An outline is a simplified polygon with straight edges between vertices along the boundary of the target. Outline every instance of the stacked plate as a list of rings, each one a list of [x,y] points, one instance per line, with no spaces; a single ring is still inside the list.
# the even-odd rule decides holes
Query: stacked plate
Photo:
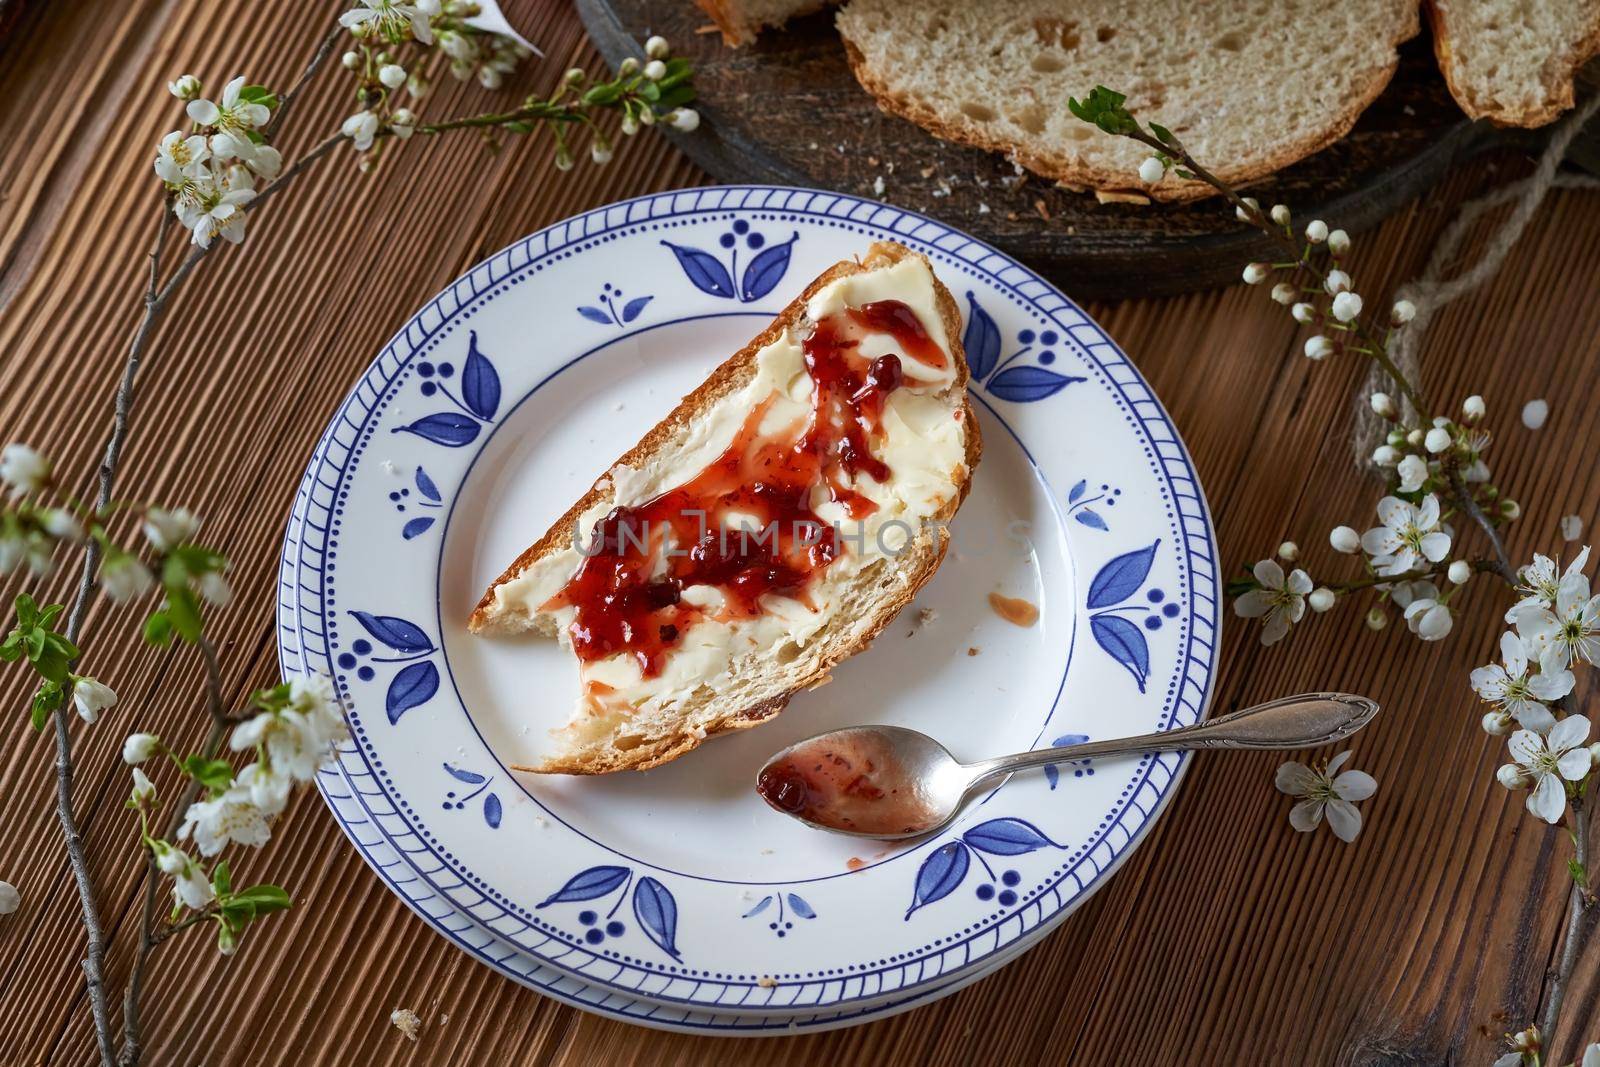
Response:
[[[515,980],[586,1010],[655,1027],[736,1035],[844,1026],[930,1002],[984,976],[1031,946],[1095,890],[1135,846],[1177,786],[1185,761],[1175,754],[1058,765],[1005,782],[938,836],[894,847],[816,833],[768,809],[752,791],[755,770],[779,747],[824,729],[865,721],[909,724],[940,738],[962,759],[1190,724],[1205,714],[1219,617],[1214,539],[1196,475],[1169,419],[1129,361],[1069,299],[1018,263],[939,223],[873,201],[789,188],[721,187],[653,195],[592,211],[530,236],[477,266],[414,316],[355,385],[310,460],[285,537],[278,609],[283,670],[331,673],[348,705],[352,740],[319,781],[334,816],[385,883],[448,939]],[[833,685],[801,695],[775,723],[727,737],[653,772],[582,779],[517,774],[571,709],[577,672],[554,641],[470,637],[463,623],[485,585],[716,364],[749,340],[820,271],[884,238],[924,252],[963,308],[965,345],[986,448],[939,575],[868,652],[838,668]],[[991,592],[1036,604],[1038,622],[1020,627],[990,610]]]

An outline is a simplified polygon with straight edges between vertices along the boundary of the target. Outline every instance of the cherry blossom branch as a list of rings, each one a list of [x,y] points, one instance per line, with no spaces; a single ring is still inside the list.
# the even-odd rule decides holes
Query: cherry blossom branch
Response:
[[[1494,554],[1494,572],[1513,588],[1517,583],[1516,572],[1504,547],[1503,541],[1496,527],[1482,510],[1466,483],[1459,469],[1450,464],[1447,468],[1447,477],[1457,504],[1480,529],[1488,541]]]
[[[1550,977],[1546,995],[1546,1004],[1540,1025],[1542,1039],[1554,1050],[1554,1037],[1568,982],[1592,930],[1587,921],[1589,912],[1595,902],[1589,886],[1575,879],[1569,894],[1569,905],[1562,952],[1556,970]],[[1575,874],[1581,873],[1587,880],[1588,835],[1589,831],[1588,812],[1583,797],[1576,797],[1571,801],[1570,822],[1574,850],[1573,861]]]

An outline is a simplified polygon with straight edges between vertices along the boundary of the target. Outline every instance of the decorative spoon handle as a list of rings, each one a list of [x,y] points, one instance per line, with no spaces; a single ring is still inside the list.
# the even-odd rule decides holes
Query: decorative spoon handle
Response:
[[[1169,731],[1033,751],[983,761],[968,765],[979,781],[1026,768],[1087,758],[1147,752],[1223,748],[1272,750],[1311,747],[1340,740],[1363,728],[1378,713],[1379,705],[1366,697],[1341,693],[1310,693],[1281,699],[1242,709],[1198,724]]]

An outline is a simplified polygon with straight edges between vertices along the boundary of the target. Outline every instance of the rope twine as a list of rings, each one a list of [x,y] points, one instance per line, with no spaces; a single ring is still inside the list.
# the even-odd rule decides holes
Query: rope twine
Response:
[[[1600,106],[1599,92],[1558,124],[1533,173],[1466,203],[1440,237],[1422,274],[1396,291],[1395,300],[1408,299],[1417,307],[1413,321],[1395,333],[1389,350],[1396,367],[1413,382],[1418,381],[1420,340],[1436,314],[1454,301],[1471,292],[1496,275],[1551,189],[1600,188],[1600,180],[1590,175],[1558,172],[1571,143]],[[1373,469],[1371,454],[1387,435],[1389,423],[1374,413],[1366,398],[1373,392],[1393,388],[1385,371],[1374,363],[1358,399],[1354,442],[1357,465]],[[1509,203],[1515,206],[1488,238],[1478,261],[1453,276],[1447,276],[1467,236],[1483,214]],[[1407,421],[1415,421],[1417,414],[1406,404]]]

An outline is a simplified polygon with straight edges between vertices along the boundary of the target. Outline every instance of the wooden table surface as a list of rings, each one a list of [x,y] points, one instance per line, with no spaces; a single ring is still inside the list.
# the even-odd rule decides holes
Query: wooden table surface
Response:
[[[297,797],[267,848],[237,857],[238,876],[282,881],[299,903],[251,934],[237,958],[221,959],[205,937],[177,941],[157,954],[146,1010],[152,1064],[1094,1063],[1487,1063],[1501,1031],[1534,1015],[1557,941],[1566,885],[1552,860],[1565,845],[1492,780],[1503,747],[1481,731],[1466,671],[1491,656],[1504,594],[1480,580],[1451,638],[1425,646],[1398,629],[1368,633],[1351,614],[1323,620],[1267,651],[1245,625],[1226,626],[1214,707],[1220,710],[1290,691],[1333,686],[1374,695],[1387,710],[1352,746],[1381,784],[1357,844],[1291,831],[1269,753],[1198,759],[1172,807],[1119,875],[1039,946],[998,974],[933,1006],[859,1028],[800,1038],[733,1041],[662,1034],[584,1015],[499,978],[432,933],[364,865],[312,793]],[[273,587],[280,534],[302,464],[348,384],[411,311],[485,254],[564,216],[626,196],[705,180],[658,138],[626,141],[611,167],[555,174],[546,143],[516,143],[496,156],[463,136],[407,146],[366,177],[341,152],[251,222],[247,245],[210,257],[162,324],[145,369],[119,496],[186,504],[206,518],[205,535],[235,562],[236,599],[215,624],[229,699],[274,680]],[[284,85],[298,72],[338,6],[130,0],[120,4],[33,4],[0,51],[0,439],[25,439],[56,457],[73,488],[88,492],[137,306],[160,198],[149,166],[155,142],[179,120],[165,80],[190,69],[216,87],[236,71]],[[1347,426],[1362,368],[1302,359],[1295,325],[1258,290],[1238,287],[1186,297],[1088,306],[1153,381],[1196,457],[1229,570],[1293,536],[1315,570],[1335,571],[1326,530],[1367,521],[1376,494],[1348,462]],[[1600,374],[1600,202],[1593,193],[1553,194],[1495,282],[1435,324],[1426,385],[1452,404],[1473,391],[1490,398],[1494,469],[1528,512],[1511,537],[1513,557],[1560,546],[1555,522],[1569,511],[1595,525],[1599,426],[1590,414]],[[26,727],[25,679],[13,668],[0,676],[0,873],[22,890],[22,909],[0,920],[0,1063],[87,1063],[93,1049],[80,967],[83,931],[51,804],[51,743]],[[98,604],[86,627],[84,667],[113,682],[123,700],[93,728],[73,720],[80,769],[76,797],[108,929],[112,987],[126,978],[141,874],[118,744],[136,726],[193,746],[206,730],[194,655],[141,649],[132,612]],[[1363,291],[1375,295],[1419,271],[1434,238],[1464,199],[1527,169],[1527,160],[1503,156],[1470,166],[1357,242],[1353,269]],[[598,64],[565,4],[528,2],[518,19],[551,56],[519,85],[548,89],[569,64]],[[290,157],[338,125],[350,102],[331,69],[310,90],[278,141]],[[1566,1013],[1600,1035],[1600,948],[1581,962]],[[504,98],[443,82],[427,112],[453,115]],[[1539,395],[1552,399],[1550,423],[1535,436],[1515,412]],[[408,1042],[387,1021],[403,1005],[426,1021],[420,1042]]]

